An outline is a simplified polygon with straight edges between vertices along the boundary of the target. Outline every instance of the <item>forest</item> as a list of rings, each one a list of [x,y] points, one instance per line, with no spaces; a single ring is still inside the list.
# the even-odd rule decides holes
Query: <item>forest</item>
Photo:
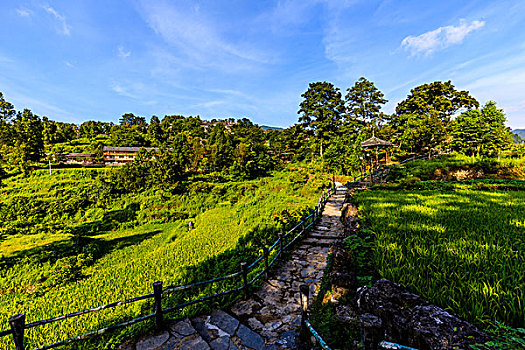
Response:
[[[320,162],[326,171],[347,176],[359,170],[367,161],[369,154],[363,153],[359,143],[373,135],[396,144],[394,152],[400,155],[447,150],[475,156],[489,156],[513,146],[511,130],[505,126],[506,119],[503,111],[492,100],[482,105],[466,91],[458,91],[450,81],[425,84],[412,89],[406,99],[398,103],[394,113],[389,115],[382,112],[381,108],[387,102],[382,92],[363,76],[343,96],[339,88],[328,82],[312,82],[302,97],[298,112],[299,118],[296,124],[283,130],[270,129],[266,131],[246,118],[205,121],[196,116],[165,115],[162,119],[154,115],[150,119],[130,113],[122,114],[117,125],[111,122],[87,121],[79,125],[54,121],[45,116],[41,117],[26,109],[19,111],[0,94],[0,157],[3,173],[27,175],[31,170],[48,164],[59,165],[64,162],[64,155],[73,152],[91,152],[101,161],[103,146],[140,147],[155,147],[160,154],[154,159],[146,156],[137,158],[138,167],[147,167],[151,178],[144,181],[149,184],[159,184],[180,180],[184,174],[207,173],[218,173],[241,179],[252,179],[264,175],[288,162]],[[132,166],[122,170],[122,180],[134,181],[133,172],[144,172]],[[143,184],[128,184],[135,190]],[[164,172],[162,168],[169,168],[170,172]]]

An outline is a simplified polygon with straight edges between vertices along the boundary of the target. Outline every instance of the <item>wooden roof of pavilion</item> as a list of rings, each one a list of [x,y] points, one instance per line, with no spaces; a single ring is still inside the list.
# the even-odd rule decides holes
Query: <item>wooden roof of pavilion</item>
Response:
[[[377,147],[384,147],[393,146],[394,144],[390,142],[380,139],[374,136],[372,136],[372,137],[366,140],[361,143],[363,149]]]

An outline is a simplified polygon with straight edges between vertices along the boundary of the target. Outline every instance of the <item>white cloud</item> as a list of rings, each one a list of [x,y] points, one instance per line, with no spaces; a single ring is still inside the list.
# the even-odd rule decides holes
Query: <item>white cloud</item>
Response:
[[[402,40],[401,46],[406,50],[410,51],[412,55],[423,54],[428,55],[434,52],[445,48],[451,45],[461,43],[468,34],[473,31],[479,29],[485,25],[484,21],[473,20],[469,25],[465,20],[461,20],[459,26],[445,26],[422,34],[418,36],[408,36]]]
[[[209,16],[199,7],[192,6],[188,7],[180,6],[174,6],[166,2],[157,2],[153,3],[144,1],[141,11],[148,25],[169,44],[178,49],[178,56],[191,63],[197,68],[213,66],[228,70],[237,70],[245,68],[251,68],[252,64],[269,63],[271,60],[266,52],[257,48],[255,43],[240,38],[232,39],[228,37],[228,29],[230,25],[225,19],[215,20]]]
[[[32,13],[33,12],[27,9],[22,7],[23,8],[16,9],[16,11],[19,15],[23,17],[27,17],[31,16]]]
[[[138,97],[138,96],[131,92],[126,88],[117,83],[113,83],[111,87],[111,89],[119,95],[130,98],[135,99],[139,98]]]
[[[61,27],[58,31],[58,32],[67,36],[70,36],[70,28],[71,28],[67,23],[65,16],[62,15],[58,13],[55,9],[50,6],[46,5],[48,6],[43,6],[43,8],[46,12],[50,14],[61,23]]]
[[[123,59],[125,59],[131,55],[131,51],[126,51],[122,45],[121,45],[119,46],[118,47],[118,56]]]
[[[208,108],[208,109],[216,106],[225,104],[225,101],[219,100],[214,100],[212,101],[206,102],[193,105],[192,107],[201,107]]]

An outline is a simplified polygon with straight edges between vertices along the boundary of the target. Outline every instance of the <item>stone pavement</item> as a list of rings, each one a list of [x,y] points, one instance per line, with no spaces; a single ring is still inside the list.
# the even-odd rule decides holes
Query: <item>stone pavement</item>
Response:
[[[171,323],[166,331],[156,335],[144,337],[135,344],[122,344],[118,349],[153,350],[193,349],[198,350],[211,349],[215,350],[284,349],[294,349],[298,347],[296,340],[300,325],[300,298],[299,285],[304,284],[310,285],[310,298],[317,296],[330,247],[336,240],[343,237],[343,226],[340,220],[342,207],[347,189],[340,183],[336,183],[337,188],[336,195],[332,196],[326,204],[319,222],[299,244],[291,254],[291,258],[283,263],[261,287],[255,290],[251,299],[237,301],[229,311],[215,310],[208,316],[200,316]]]

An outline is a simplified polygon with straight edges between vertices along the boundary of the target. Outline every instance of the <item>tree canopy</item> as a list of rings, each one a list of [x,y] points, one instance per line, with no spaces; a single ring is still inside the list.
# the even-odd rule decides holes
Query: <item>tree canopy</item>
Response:
[[[323,144],[327,142],[336,132],[340,126],[342,117],[345,111],[344,104],[339,88],[334,87],[333,83],[323,82],[310,83],[307,91],[300,96],[303,97],[298,114],[300,114],[299,121],[305,129],[312,131],[314,138],[319,145],[320,156],[323,157]]]
[[[389,101],[384,98],[384,94],[376,88],[373,82],[369,81],[362,76],[352,87],[347,89],[347,93],[345,97],[347,117],[365,123],[371,123],[373,128],[378,128],[382,121],[382,115],[380,112],[382,105]]]
[[[454,120],[452,130],[452,140],[451,144],[452,148],[468,155],[491,155],[499,150],[508,148],[512,142],[510,131],[505,125],[506,119],[502,110],[497,108],[495,101],[489,101],[480,109],[474,109],[463,113]]]
[[[421,85],[413,89],[406,99],[400,102],[396,108],[396,112],[390,119],[390,123],[398,130],[397,135],[397,141],[406,148],[419,152],[426,149],[430,149],[434,148],[445,141],[450,131],[450,126],[451,116],[463,108],[468,110],[479,106],[479,102],[466,91],[457,91],[450,81],[444,83],[437,81],[435,82]]]

